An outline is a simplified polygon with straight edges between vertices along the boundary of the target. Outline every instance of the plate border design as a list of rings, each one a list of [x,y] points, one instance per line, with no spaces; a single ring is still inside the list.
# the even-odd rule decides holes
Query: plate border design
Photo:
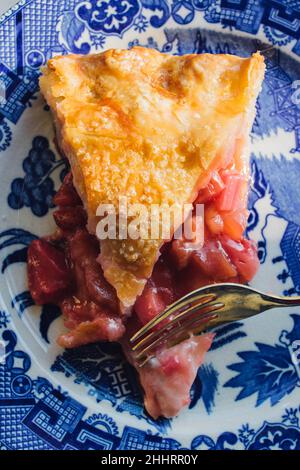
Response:
[[[7,312],[0,310],[0,449],[124,449],[128,450],[143,449],[164,449],[177,450],[185,448],[218,450],[231,449],[300,449],[300,406],[286,409],[281,417],[275,422],[262,421],[254,430],[247,422],[234,432],[224,431],[219,436],[197,435],[187,445],[169,437],[161,430],[155,433],[151,430],[146,431],[130,426],[120,429],[111,415],[90,413],[87,408],[70,396],[66,391],[56,387],[45,377],[40,377],[28,353],[24,350],[12,328],[10,316]],[[214,12],[212,0],[175,0],[171,2],[164,0],[129,0],[134,4],[138,4],[133,16],[127,18],[126,28],[119,27],[113,34],[120,39],[129,30],[133,29],[137,34],[144,33],[148,27],[163,28],[170,21],[176,26],[194,26],[198,14],[207,25],[217,24],[227,30],[249,35],[256,35],[264,41],[300,56],[300,10],[291,9],[281,0],[234,0],[216,0],[215,5],[219,7],[219,13]],[[16,45],[20,61],[13,69],[0,62],[0,71],[8,75],[14,84],[10,99],[14,106],[3,114],[0,106],[0,156],[11,145],[14,127],[31,101],[35,99],[40,61],[46,59],[43,51],[33,49],[26,52],[26,64],[21,60],[22,34],[17,34]],[[108,35],[107,24],[96,30],[87,17],[84,23],[77,12],[66,11],[62,19],[58,49],[51,52],[87,52],[86,43],[77,46],[78,35],[89,34],[91,39],[99,42],[99,49],[103,48]],[[0,28],[14,18],[19,32],[25,8],[35,2],[39,5],[42,0],[22,0],[0,17]],[[30,300],[25,296],[22,300],[25,307]]]

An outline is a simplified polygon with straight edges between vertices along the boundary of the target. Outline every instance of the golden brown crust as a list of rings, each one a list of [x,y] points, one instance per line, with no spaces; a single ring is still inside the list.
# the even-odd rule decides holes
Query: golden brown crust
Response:
[[[230,139],[235,139],[240,132],[247,134],[253,121],[256,97],[260,89],[264,73],[264,60],[258,53],[247,59],[229,55],[200,55],[172,56],[159,53],[155,50],[137,47],[130,50],[110,50],[98,55],[83,56],[73,55],[57,57],[49,61],[40,80],[41,89],[53,112],[61,147],[70,160],[74,181],[88,212],[91,228],[95,219],[96,210],[100,203],[111,203],[117,206],[120,195],[127,195],[128,203],[159,204],[185,203],[194,200],[198,190],[205,182],[212,166],[221,165],[221,157]],[[146,280],[151,274],[162,240],[134,243],[130,241],[107,241],[102,244],[101,262],[107,279],[116,288],[119,298],[125,307],[130,307],[141,292]],[[134,252],[136,256],[130,260],[130,255]]]

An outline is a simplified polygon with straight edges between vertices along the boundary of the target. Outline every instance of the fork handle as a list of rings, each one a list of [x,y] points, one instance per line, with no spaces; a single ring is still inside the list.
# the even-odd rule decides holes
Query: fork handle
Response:
[[[223,303],[224,307],[220,312],[220,314],[214,320],[210,321],[210,325],[214,327],[228,322],[244,320],[245,319],[261,313],[272,308],[300,306],[300,297],[288,297],[269,295],[257,290],[250,286],[244,285],[236,285],[232,283],[228,283],[224,284],[214,285],[214,292],[219,303]],[[206,290],[209,291],[209,286]]]
[[[261,294],[261,298],[263,299],[266,304],[265,303],[265,308],[273,308],[277,306],[288,307],[296,306],[300,306],[300,296],[288,297],[268,295],[269,294]]]

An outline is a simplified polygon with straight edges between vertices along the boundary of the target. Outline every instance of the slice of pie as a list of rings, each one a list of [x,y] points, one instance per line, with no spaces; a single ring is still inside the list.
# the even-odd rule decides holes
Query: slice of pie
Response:
[[[247,201],[249,170],[248,159],[248,139],[255,113],[255,105],[264,75],[264,61],[259,53],[245,59],[229,55],[201,55],[169,56],[150,49],[137,47],[130,50],[109,50],[101,54],[86,56],[73,55],[57,57],[49,61],[40,80],[41,89],[53,113],[59,147],[70,163],[71,171],[54,199],[58,209],[54,214],[58,230],[54,236],[33,242],[29,250],[29,287],[36,303],[55,302],[61,306],[69,332],[58,338],[63,347],[75,347],[98,340],[121,341],[125,350],[128,332],[148,321],[174,300],[189,291],[211,282],[226,281],[246,282],[252,278],[258,266],[255,244],[243,237],[247,219]],[[121,195],[128,204],[142,203],[150,212],[153,205],[166,206],[202,203],[205,207],[205,239],[202,248],[191,250],[184,238],[173,240],[172,235],[183,221],[172,222],[170,237],[113,239],[96,240],[96,228],[101,219],[96,210],[103,204],[111,204],[118,214]],[[190,339],[173,350],[159,351],[155,365],[146,365],[139,375],[146,394],[145,405],[152,416],[174,416],[189,400],[189,391],[204,355],[212,340],[210,335]]]

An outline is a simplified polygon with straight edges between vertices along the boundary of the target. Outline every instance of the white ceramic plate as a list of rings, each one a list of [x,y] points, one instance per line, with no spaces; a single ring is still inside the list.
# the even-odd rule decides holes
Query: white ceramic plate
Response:
[[[31,239],[52,231],[51,198],[66,171],[53,145],[53,131],[49,111],[37,89],[38,69],[52,55],[70,53],[88,53],[114,47],[130,47],[135,43],[175,54],[195,52],[226,52],[246,56],[260,48],[266,57],[267,70],[262,93],[259,98],[252,138],[252,165],[253,179],[249,204],[251,212],[248,232],[259,244],[261,267],[252,285],[281,294],[300,294],[300,198],[299,189],[300,167],[300,39],[300,9],[296,2],[278,0],[261,2],[250,0],[173,0],[89,0],[27,0],[21,2],[0,19],[0,204],[1,210],[0,243],[1,292],[0,319],[0,447],[11,449],[138,449],[229,449],[300,449],[299,408],[299,387],[300,309],[273,310],[260,317],[220,329],[193,386],[191,406],[175,419],[154,421],[144,412],[140,389],[134,372],[122,358],[118,347],[111,344],[90,345],[66,352],[56,347],[55,338],[63,327],[57,309],[33,307],[26,281],[26,251]]]

